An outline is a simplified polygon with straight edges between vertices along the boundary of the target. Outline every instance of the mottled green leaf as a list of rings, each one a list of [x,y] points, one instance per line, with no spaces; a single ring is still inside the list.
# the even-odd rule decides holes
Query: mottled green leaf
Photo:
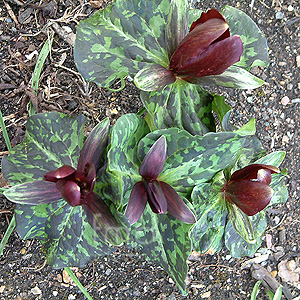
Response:
[[[208,130],[213,131],[215,130],[214,120],[211,111],[211,103],[213,99],[212,95],[208,92],[204,90],[199,86],[190,84],[181,80],[177,80],[174,84],[167,86],[163,91],[147,93],[145,92],[141,92],[141,99],[157,129],[175,127],[186,130],[192,134],[204,135]]]
[[[16,184],[31,181],[35,179],[42,179],[44,174],[60,167],[63,165],[69,165],[76,168],[80,150],[83,144],[84,135],[82,129],[85,119],[82,115],[74,118],[55,112],[41,114],[36,114],[29,118],[26,127],[26,134],[23,142],[13,148],[8,157],[4,157],[2,161],[2,171],[5,177],[9,180],[11,184]]]
[[[242,68],[233,65],[229,67],[226,71],[219,75],[214,75],[197,78],[193,79],[192,83],[201,85],[202,86],[213,86],[217,85],[230,88],[247,89],[252,89],[257,88],[264,84],[264,81],[253,75],[246,70]]]
[[[239,35],[243,43],[244,49],[242,56],[240,61],[235,64],[237,66],[248,69],[255,66],[268,66],[269,62],[267,46],[267,42],[265,36],[252,19],[242,11],[230,6],[225,6],[222,11],[229,25],[231,35]]]
[[[285,176],[282,174],[273,174],[272,177],[272,181],[270,185],[271,188],[273,189],[274,193],[270,203],[269,206],[272,205],[286,202],[288,198],[288,192],[287,188],[285,184],[286,176]]]
[[[203,253],[207,252],[212,253],[219,252],[223,246],[223,239],[225,227],[227,220],[227,210],[224,199],[221,195],[221,190],[215,189],[212,183],[204,183],[195,187],[191,196],[197,220],[197,222],[191,232],[191,237],[193,248],[193,250]]]
[[[244,138],[244,142],[241,153],[240,154],[235,166],[234,165],[233,172],[255,162],[258,159],[265,155],[265,151],[259,139],[255,136],[245,136]]]
[[[139,170],[140,162],[137,156],[137,147],[139,140],[149,132],[148,126],[144,119],[134,114],[126,114],[119,118],[112,129],[111,134],[111,145],[108,154],[108,171],[114,175],[102,175],[111,177],[113,183],[119,191],[120,199],[116,199],[117,204],[122,206],[123,199],[128,199],[134,183],[140,180]],[[126,198],[124,196],[126,192]]]
[[[230,203],[227,200],[226,204],[227,204],[228,217],[231,224],[234,229],[239,235],[241,237],[248,243],[250,244],[254,244],[256,243],[254,230],[251,222],[250,219],[237,205]]]
[[[150,148],[161,135],[165,135],[167,142],[167,156],[163,170],[158,179],[171,185],[176,191],[189,194],[194,186],[208,181],[219,171],[224,169],[229,166],[233,165],[236,160],[243,142],[242,138],[236,134],[232,133],[209,133],[202,137],[196,136],[192,136],[186,132],[175,128],[160,130],[149,134],[139,142],[138,156],[141,161],[143,159]]]
[[[97,234],[87,221],[82,206],[72,207],[63,201],[59,207],[47,218],[45,224],[46,238],[44,242],[43,241],[46,250],[47,260],[54,268],[62,268],[68,266],[74,266],[83,267],[89,261],[99,256],[110,254],[113,250],[107,243],[100,239]]]
[[[174,218],[168,214],[163,215],[159,214],[155,214],[154,215],[148,204],[140,220],[134,224],[131,231],[132,237],[131,246],[140,248],[147,258],[164,268],[165,270],[173,279],[182,293],[185,293],[186,284],[185,282],[188,270],[187,259],[191,252],[191,242],[189,236],[189,232],[191,225],[183,223]]]
[[[180,41],[188,34],[189,24],[189,12],[188,14],[189,8],[188,1],[184,0],[171,0],[170,9],[167,20],[166,27],[166,36],[167,52],[170,59],[177,48]]]
[[[258,164],[262,164],[271,165],[277,167],[279,167],[283,160],[285,156],[285,151],[275,151],[255,161],[257,162],[254,163]]]
[[[249,217],[252,223],[253,229],[255,235],[254,237],[256,241],[254,244],[248,243],[236,232],[232,225],[230,221],[227,224],[225,230],[225,246],[230,250],[230,255],[236,258],[240,258],[243,256],[250,256],[254,254],[261,244],[262,240],[261,238],[265,231],[267,224],[264,210],[251,217]]]
[[[129,11],[134,12],[142,18],[148,24],[151,29],[154,36],[162,48],[165,49],[167,48],[165,37],[165,26],[170,7],[170,0],[116,0],[115,2],[118,7],[125,9]]]
[[[87,80],[95,82],[100,85],[108,88],[113,84],[116,79],[122,79],[128,74],[133,77],[138,71],[149,64],[155,63],[167,67],[168,63],[168,57],[165,48],[160,45],[162,41],[164,33],[164,26],[169,8],[169,2],[164,0],[146,1],[123,1],[119,0],[104,9],[99,11],[87,19],[80,22],[77,29],[74,51],[74,57],[78,69]]]
[[[87,221],[86,216],[81,206],[72,207],[64,200],[58,198],[56,202],[47,204],[31,205],[17,204],[15,208],[17,231],[23,239],[36,238],[43,242],[48,261],[54,268],[60,268],[68,266],[77,266],[82,267],[89,261],[100,255],[109,254],[112,250],[109,244],[101,239]],[[65,165],[69,165],[76,168],[84,138],[83,129],[85,118],[81,116],[74,118],[55,112],[34,115],[28,119],[24,141],[13,149],[8,156],[3,159],[2,166],[2,171],[12,184],[42,180],[44,174]],[[17,195],[20,202],[21,196]]]

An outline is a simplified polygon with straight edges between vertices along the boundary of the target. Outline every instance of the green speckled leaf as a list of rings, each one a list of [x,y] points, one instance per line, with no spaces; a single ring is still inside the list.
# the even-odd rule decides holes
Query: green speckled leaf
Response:
[[[279,167],[283,160],[285,156],[285,152],[283,151],[275,151],[261,158],[254,162],[257,164],[261,164],[272,165],[276,167]]]
[[[104,176],[108,176],[112,179],[112,184],[116,186],[115,190],[119,190],[120,199],[115,199],[118,204],[122,206],[123,199],[128,199],[134,182],[140,180],[139,170],[140,162],[137,156],[137,147],[139,140],[149,132],[148,126],[144,119],[134,114],[126,114],[119,118],[112,129],[111,136],[111,146],[108,155],[108,171],[113,174],[102,175]],[[124,196],[126,192],[126,197]]]
[[[164,29],[167,13],[169,9],[169,4],[167,0],[143,1],[123,1],[119,0],[104,9],[99,11],[87,19],[80,22],[77,29],[74,52],[74,57],[78,69],[87,80],[95,82],[103,87],[110,87],[116,79],[122,79],[128,75],[134,76],[136,72],[149,64],[156,63],[161,65],[167,68],[168,62],[168,57],[166,51],[161,47],[160,43],[164,44]]]
[[[188,1],[184,0],[171,0],[170,9],[167,20],[166,27],[166,36],[167,52],[170,59],[177,48],[180,41],[188,34],[189,30],[189,6]]]
[[[282,174],[273,174],[272,177],[272,181],[270,185],[271,188],[273,189],[274,193],[270,203],[269,206],[272,205],[277,204],[284,203],[287,201],[289,194],[288,196],[288,191],[286,186],[285,184],[286,176]]]
[[[224,199],[220,195],[220,190],[213,189],[213,183],[204,183],[195,187],[191,196],[197,221],[191,232],[191,238],[193,246],[193,250],[202,253],[208,252],[211,253],[219,252],[223,246],[223,239],[227,217],[227,211]]]
[[[244,142],[241,153],[240,154],[235,166],[234,167],[232,171],[233,172],[255,162],[258,159],[265,155],[265,151],[259,139],[255,136],[245,136],[244,138]]]
[[[248,243],[250,244],[254,244],[256,243],[254,230],[249,216],[246,215],[238,206],[227,201],[226,203],[228,214],[228,218],[231,223],[231,224],[234,229],[239,235],[241,237]]]
[[[87,221],[85,213],[81,206],[71,207],[64,199],[47,204],[31,205],[17,204],[15,208],[17,231],[23,239],[36,238],[43,242],[48,262],[55,268],[60,268],[68,266],[77,266],[82,267],[89,261],[101,255],[106,255],[112,251],[110,245],[101,239]],[[83,145],[84,136],[83,129],[85,118],[81,116],[74,118],[55,112],[36,114],[29,118],[26,127],[26,134],[23,142],[15,147],[2,162],[2,171],[12,184],[16,184],[42,179],[45,173],[58,168],[66,164],[76,168],[80,151]]]
[[[165,135],[167,142],[167,155],[163,171],[159,175],[158,179],[169,184],[178,192],[186,194],[191,193],[193,187],[197,185],[208,181],[219,171],[233,165],[237,158],[243,143],[243,138],[233,133],[209,133],[202,137],[196,136],[191,136],[188,132],[174,128],[169,129],[159,130],[149,134],[139,142],[138,157],[142,161],[149,149],[160,136]]]
[[[24,141],[20,144],[13,148],[8,157],[4,157],[2,161],[2,168],[5,178],[9,180],[11,184],[16,184],[31,181],[35,179],[42,179],[45,173],[58,168],[65,164],[76,168],[80,150],[83,144],[84,137],[82,127],[85,121],[85,117],[81,116],[75,118],[71,118],[65,115],[55,112],[49,112],[51,113],[39,114],[34,115],[28,119]]]
[[[46,220],[45,224],[46,238],[43,242],[46,250],[47,260],[54,268],[62,268],[68,266],[73,266],[84,267],[87,262],[99,256],[110,254],[113,250],[109,245],[109,244],[100,239],[97,234],[86,220],[86,216],[82,207],[80,206],[72,207],[64,201],[62,201],[57,209],[53,211],[51,215]]]
[[[133,225],[131,233],[132,237],[131,246],[140,248],[142,252],[146,254],[147,258],[164,268],[165,270],[173,279],[182,293],[185,293],[186,284],[185,282],[188,270],[187,263],[187,259],[191,252],[191,242],[188,234],[191,227],[191,225],[180,222],[168,214],[164,215],[157,214],[153,214],[148,204],[141,219]]]
[[[183,81],[177,80],[174,84],[167,86],[163,91],[147,93],[145,92],[141,92],[141,99],[148,112],[151,117],[153,123],[157,129],[175,127],[186,130],[192,134],[204,135],[208,130],[215,131],[214,119],[211,113],[211,104],[213,97],[210,93],[204,90],[199,86],[190,84]]]
[[[243,256],[250,256],[254,254],[261,244],[262,240],[261,238],[265,231],[267,224],[264,210],[251,217],[249,217],[252,223],[253,229],[254,230],[256,243],[252,244],[246,242],[235,230],[232,226],[231,222],[229,221],[226,226],[225,231],[225,246],[230,250],[230,255],[236,258],[240,258]]]
[[[229,25],[231,35],[239,35],[243,43],[244,49],[242,56],[240,61],[235,64],[237,66],[248,69],[255,66],[269,66],[269,60],[267,47],[267,43],[266,39],[264,35],[252,19],[247,15],[243,12],[233,7],[229,6],[225,6],[222,11]]]

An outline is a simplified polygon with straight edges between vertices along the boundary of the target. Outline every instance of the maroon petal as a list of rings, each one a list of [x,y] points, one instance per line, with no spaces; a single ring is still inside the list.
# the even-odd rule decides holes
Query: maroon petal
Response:
[[[60,179],[62,180],[57,181],[56,185],[57,189],[61,192],[62,197],[72,206],[77,206],[82,204],[81,197],[80,187],[75,182],[68,180]]]
[[[257,174],[258,170],[263,169],[270,170],[271,172],[271,174],[276,173],[280,173],[280,170],[276,167],[270,165],[258,164],[251,164],[253,165],[249,165],[241,169],[234,172],[231,177],[230,181],[234,181],[242,179],[257,179]]]
[[[202,13],[200,17],[194,22],[192,24],[190,28],[190,32],[191,31],[198,25],[204,23],[210,19],[216,18],[219,19],[224,20],[222,21],[226,22],[226,20],[222,14],[215,9],[211,9],[206,12],[208,13],[202,12]]]
[[[179,74],[184,71],[186,67],[193,63],[197,58],[203,52],[215,41],[228,29],[228,24],[220,19],[211,19],[203,24],[199,25],[184,38],[180,43],[177,49],[174,53],[171,59],[169,69],[175,73],[175,74]]]
[[[243,44],[239,36],[233,36],[218,42],[211,45],[203,52],[198,56],[190,60],[189,64],[185,66],[182,70],[177,72],[177,75],[183,77],[182,79],[185,79],[184,76],[188,75],[190,77],[201,77],[213,75],[218,75],[223,73],[229,67],[233,64],[239,61],[241,56],[243,52]]]
[[[83,172],[85,167],[87,163],[92,163],[97,170],[99,164],[102,157],[103,152],[107,144],[108,137],[109,131],[109,120],[105,119],[100,123],[91,131],[89,135],[85,141],[82,149],[80,155],[78,162],[77,170]]]
[[[196,219],[193,213],[183,201],[174,189],[168,184],[164,182],[159,182],[163,190],[165,196],[167,200],[167,210],[172,216],[181,221],[185,223],[192,224],[196,222]]]
[[[101,238],[114,245],[118,245],[123,242],[125,238],[123,233],[123,229],[112,214],[109,208],[99,195],[93,192],[87,196],[85,205],[83,203],[83,208],[86,214],[88,222]]]
[[[263,183],[258,182],[249,180],[241,180],[239,181],[229,182],[226,188],[225,193],[226,199],[237,205],[243,212],[249,216],[254,215],[263,209],[268,205],[272,198],[273,194],[273,190],[267,185]]]
[[[157,180],[150,182],[147,183],[148,201],[151,208],[154,213],[163,214],[165,214],[167,210],[167,201],[161,186]]]
[[[93,190],[95,183],[96,175],[96,171],[95,166],[91,163],[87,163],[85,166],[84,170],[84,174],[86,175],[87,184],[88,184],[87,188],[87,192],[89,192]]]
[[[55,183],[42,180],[36,180],[36,181],[24,183],[22,184],[16,185],[5,191],[4,194],[9,200],[15,203],[26,204],[36,205],[40,204],[51,203],[62,199],[61,193],[57,189]]]
[[[219,13],[216,9],[212,9],[208,11],[207,12],[207,13],[204,12],[202,13],[200,18],[191,24],[190,31],[191,31],[198,25],[204,23],[210,19],[216,18],[224,21],[227,23],[226,19],[225,19],[221,13]],[[230,32],[229,28],[215,41],[219,41],[224,39],[230,36]]]
[[[60,178],[61,179],[65,178],[75,173],[76,171],[74,168],[68,165],[64,165],[56,170],[51,171],[45,174],[44,176],[44,180],[53,182],[57,182]]]
[[[140,218],[144,211],[148,198],[146,190],[142,181],[140,181],[135,184],[130,195],[129,201],[125,212],[125,216],[129,219],[130,223],[130,224],[134,224]]]
[[[145,157],[140,167],[139,172],[142,177],[150,179],[156,179],[163,169],[166,156],[166,138],[162,135],[153,145]]]

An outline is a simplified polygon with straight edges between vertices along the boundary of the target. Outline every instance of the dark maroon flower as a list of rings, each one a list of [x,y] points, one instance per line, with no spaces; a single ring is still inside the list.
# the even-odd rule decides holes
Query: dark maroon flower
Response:
[[[172,187],[168,184],[162,181],[158,180],[159,175],[163,170],[166,157],[166,140],[164,136],[161,136],[150,149],[143,161],[140,167],[139,172],[143,179],[135,184],[131,193],[125,215],[129,219],[131,224],[135,223],[141,216],[148,202],[153,212],[159,214],[164,214],[168,211],[173,216],[182,222],[191,224],[196,222],[195,216]]]
[[[171,58],[169,69],[175,75],[187,81],[193,82],[196,78],[213,75],[218,75],[222,73],[233,64],[239,61],[243,51],[243,44],[239,36],[230,36],[229,28],[228,24],[222,15],[216,9],[211,9],[206,13],[202,13],[200,18],[192,24],[190,31],[179,44]]]
[[[271,174],[276,173],[280,173],[279,169],[273,166],[260,164],[252,164],[237,171],[232,174],[230,181],[225,184],[223,191],[227,200],[236,205],[246,214],[250,216],[254,215],[265,208],[270,202],[272,198],[273,194],[273,190],[269,185],[271,182]]]

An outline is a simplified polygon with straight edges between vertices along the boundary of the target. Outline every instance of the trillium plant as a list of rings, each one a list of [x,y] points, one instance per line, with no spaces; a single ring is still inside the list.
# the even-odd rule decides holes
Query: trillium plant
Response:
[[[34,114],[28,118],[24,141],[12,149],[2,161],[2,172],[12,186],[3,193],[9,200],[15,203],[16,230],[23,239],[39,239],[43,245],[49,264],[56,268],[75,266],[82,267],[97,257],[109,254],[120,245],[138,249],[149,259],[161,266],[172,278],[181,292],[186,294],[187,261],[192,250],[213,254],[226,247],[233,257],[252,256],[260,246],[267,224],[268,207],[287,201],[287,190],[284,183],[286,171],[278,169],[286,154],[282,151],[267,154],[257,137],[254,118],[238,129],[230,121],[231,109],[223,97],[209,92],[212,85],[243,89],[257,88],[264,83],[250,72],[253,66],[268,67],[268,57],[266,41],[261,31],[247,15],[235,8],[227,6],[220,12],[212,8],[206,12],[190,8],[187,0],[115,0],[111,5],[80,22],[77,29],[74,56],[78,69],[85,78],[105,88],[124,87],[126,80],[131,78],[137,87],[145,110],[138,114],[129,113],[121,116],[112,127],[106,118],[87,134],[84,134],[85,117],[72,117],[56,112]],[[220,131],[216,131],[216,123],[220,124]]]

